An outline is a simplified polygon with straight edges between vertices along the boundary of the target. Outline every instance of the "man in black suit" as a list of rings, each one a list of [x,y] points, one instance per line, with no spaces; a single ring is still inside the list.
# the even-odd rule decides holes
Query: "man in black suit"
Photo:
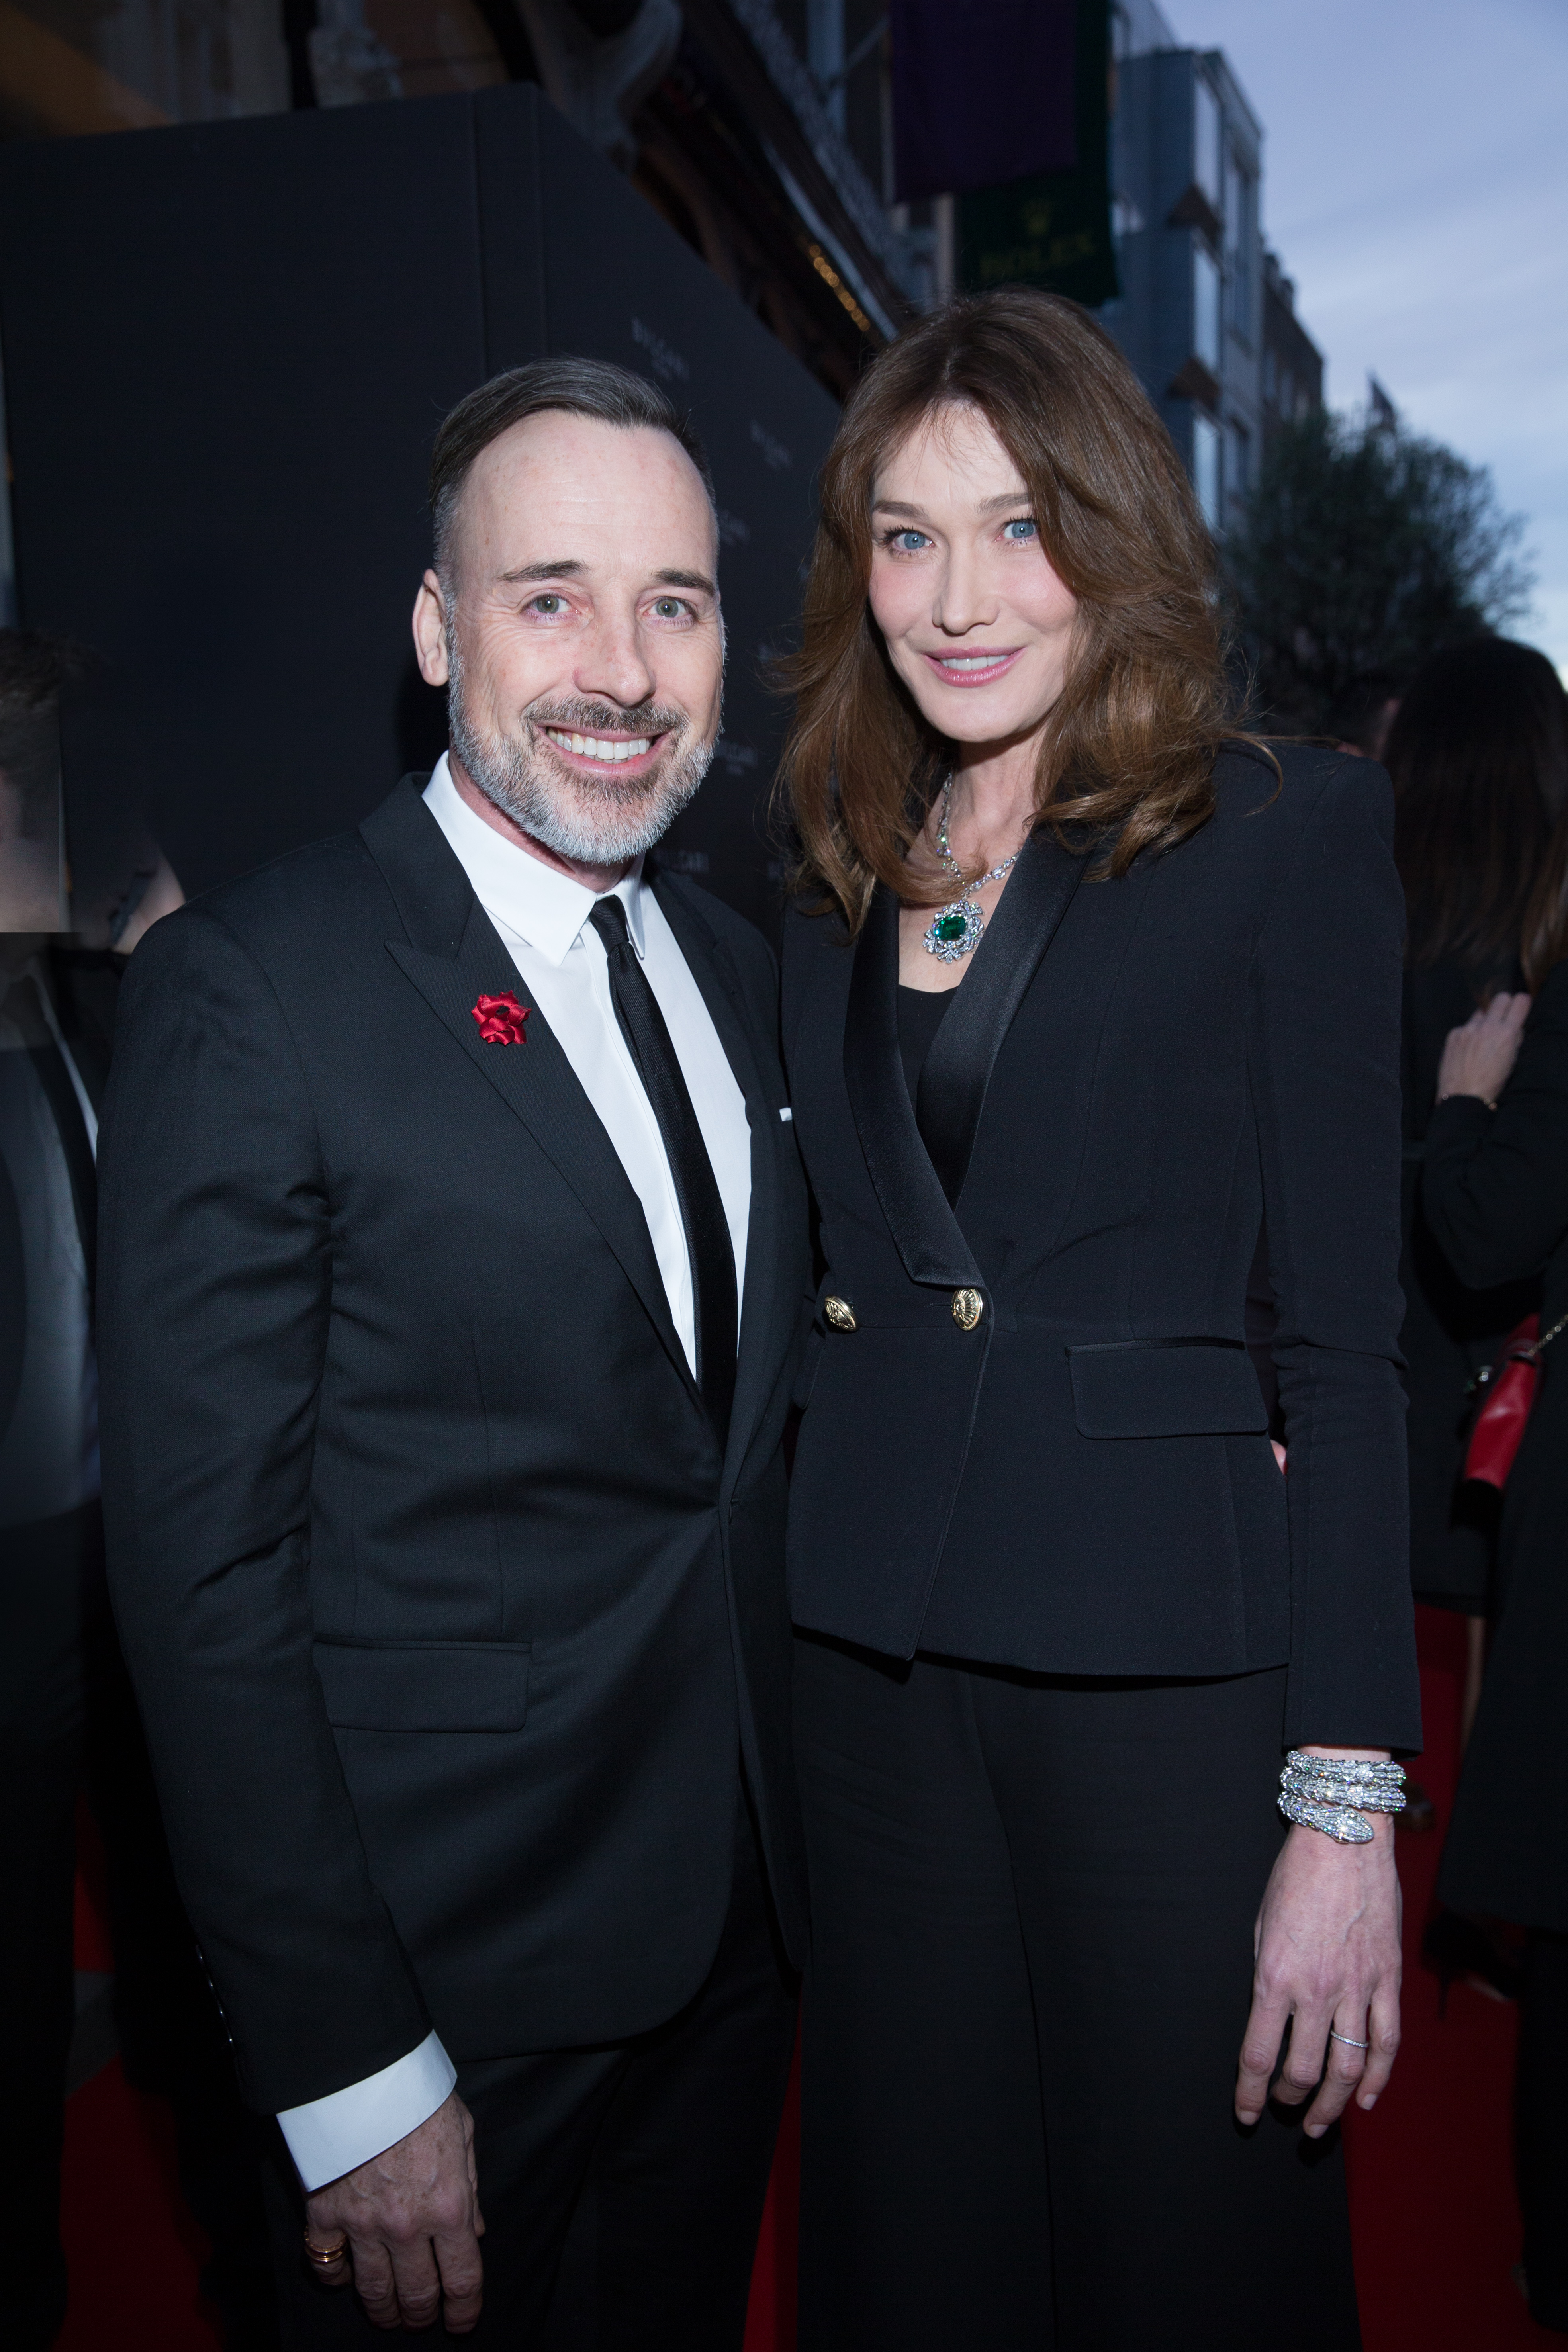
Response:
[[[429,780],[407,779],[361,828],[222,889],[157,927],[129,973],[105,1129],[100,1317],[105,1488],[112,1588],[155,1759],[177,1867],[254,2107],[278,2116],[305,2193],[274,2183],[286,2342],[340,2345],[436,2319],[486,2344],[541,2341],[733,2352],[789,2060],[803,1907],[788,1733],[781,1444],[807,1254],[803,1190],[776,1053],[773,960],[747,923],[642,858],[700,782],[720,723],[722,654],[711,488],[691,434],[657,389],[617,369],[566,359],[519,369],[471,394],[440,429],[432,476],[436,548],[414,614],[422,671],[449,691],[451,750]],[[570,2242],[577,2301],[568,2320],[554,2283]]]

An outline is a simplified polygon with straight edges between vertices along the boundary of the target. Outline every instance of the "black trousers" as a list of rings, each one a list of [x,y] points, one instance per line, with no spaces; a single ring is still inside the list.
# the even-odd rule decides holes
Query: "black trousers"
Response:
[[[1516,2083],[1517,2168],[1524,2226],[1523,2264],[1532,2318],[1542,2326],[1568,2333],[1568,2137],[1563,2126],[1568,2109],[1568,1937],[1532,1930],[1526,1941]]]
[[[465,2345],[510,2352],[741,2352],[752,2261],[793,2052],[797,1989],[781,1956],[752,1824],[744,1803],[739,1805],[734,1878],[728,1916],[709,1977],[692,2001],[667,2024],[626,2044],[551,2052],[459,2064],[457,2089],[474,2116],[479,2196],[486,2219],[484,2314]],[[305,2273],[300,2192],[279,2141],[271,2194],[285,2347],[384,2347],[388,2337],[367,2321],[353,2288],[322,2289]],[[425,2339],[449,2342],[437,2323]]]
[[[7,2315],[5,2341],[19,2352],[44,2352],[65,2316],[66,2271],[59,2242],[59,2165],[74,2008],[73,1927],[77,1797],[84,1781],[102,1838],[115,1970],[114,2018],[125,2074],[137,2087],[167,2096],[174,2111],[181,2186],[213,2244],[202,2284],[221,2312],[231,2351],[271,2344],[276,2334],[254,2133],[239,2098],[228,2050],[174,1880],[142,1735],[107,1602],[100,1510],[94,1506],[0,1532],[0,1881],[6,1904],[0,1955],[0,2258],[23,2298]]]
[[[910,1667],[809,1636],[797,1646],[797,1739],[809,1858],[814,1939],[804,2007],[801,2352],[1352,2352],[1360,2344],[1338,2134],[1311,2144],[1279,2113],[1243,2133],[1230,2107],[1249,1996],[1254,1916],[1283,1830],[1276,1809],[1284,1674],[1194,1683],[1116,1683],[1028,1675],[920,1658]]]

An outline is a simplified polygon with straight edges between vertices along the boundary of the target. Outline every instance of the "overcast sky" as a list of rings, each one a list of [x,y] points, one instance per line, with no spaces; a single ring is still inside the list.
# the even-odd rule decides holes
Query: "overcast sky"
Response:
[[[1264,127],[1264,230],[1298,287],[1298,311],[1329,361],[1328,398],[1338,407],[1362,401],[1368,370],[1375,373],[1410,424],[1490,468],[1504,505],[1527,516],[1526,545],[1538,578],[1533,611],[1514,630],[1539,644],[1568,672],[1568,8],[1563,0],[1161,0],[1183,43],[1223,49]]]

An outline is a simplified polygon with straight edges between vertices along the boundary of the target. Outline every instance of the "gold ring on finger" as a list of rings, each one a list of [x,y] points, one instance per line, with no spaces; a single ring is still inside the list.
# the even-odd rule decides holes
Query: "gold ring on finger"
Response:
[[[344,2256],[348,2242],[345,2234],[328,2246],[322,2248],[312,2242],[307,2229],[304,2234],[305,2252],[313,2264],[322,2268],[333,2266]]]

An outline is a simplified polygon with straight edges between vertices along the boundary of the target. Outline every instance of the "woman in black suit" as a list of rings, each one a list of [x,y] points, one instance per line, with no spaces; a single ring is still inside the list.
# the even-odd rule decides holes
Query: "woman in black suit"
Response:
[[[1568,1751],[1563,1734],[1568,1685],[1568,817],[1563,819],[1525,923],[1525,978],[1536,995],[1501,996],[1447,1039],[1428,1132],[1422,1190],[1426,1222],[1462,1281],[1476,1286],[1535,1279],[1541,1284],[1539,1384],[1532,1412],[1505,1487],[1490,1654],[1440,1870],[1440,1895],[1458,1912],[1503,1918],[1527,1928],[1518,2065],[1517,2154],[1524,2230],[1524,2268],[1532,2315],[1541,2326],[1568,2332],[1568,2150],[1562,2122],[1568,2097]]]
[[[1378,2096],[1397,2045],[1398,1903],[1390,1814],[1342,1807],[1281,1836],[1281,1751],[1304,1748],[1338,1801],[1418,1741],[1398,1370],[1400,907],[1386,780],[1365,763],[1231,739],[1210,583],[1211,548],[1174,450],[1116,347],[1075,305],[1012,289],[947,307],[882,355],[850,402],[826,470],[786,772],[805,856],[784,954],[794,1119],[820,1208],[825,1274],[791,1504],[798,1727],[815,1918],[805,2030],[802,2352],[1295,2347],[1342,2352],[1359,2341],[1334,2117]],[[1272,1347],[1290,1465],[1282,1478],[1244,1332],[1249,1276],[1261,1253],[1278,1311]]]

